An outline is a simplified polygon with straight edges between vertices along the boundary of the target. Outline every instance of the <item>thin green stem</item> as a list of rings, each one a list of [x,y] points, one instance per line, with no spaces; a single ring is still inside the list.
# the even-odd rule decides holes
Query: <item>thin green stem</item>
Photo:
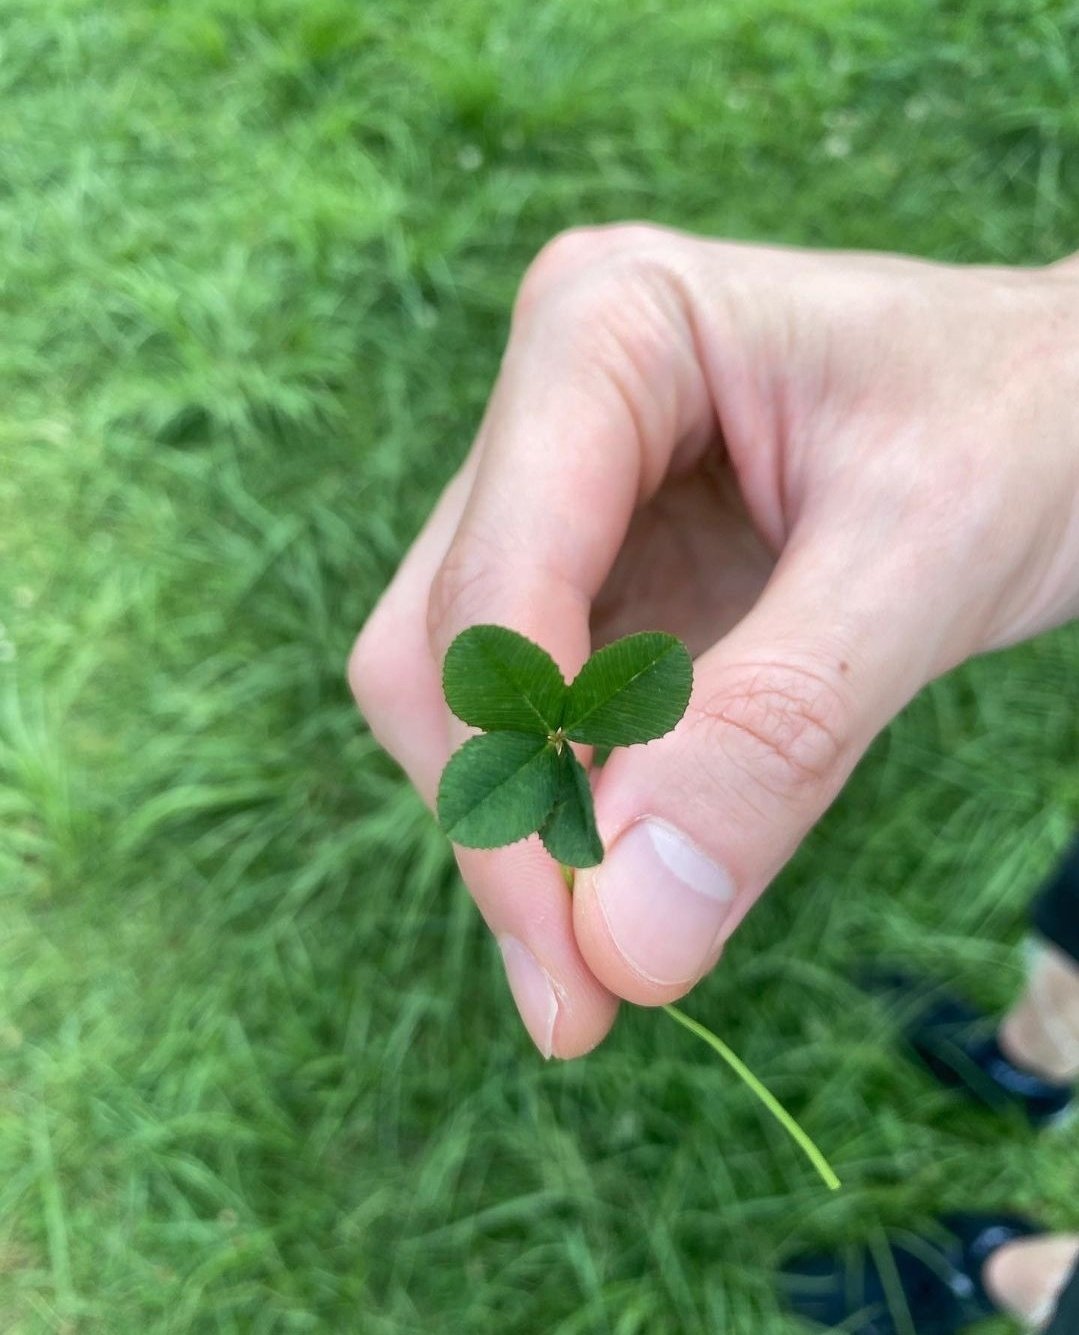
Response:
[[[828,1188],[833,1191],[841,1189],[841,1181],[818,1146],[771,1092],[753,1073],[725,1042],[706,1027],[673,1005],[667,1004],[661,1008],[679,1024],[703,1040],[716,1051],[734,1073],[745,1083],[802,1150]],[[575,872],[572,868],[560,863],[560,868],[569,890],[573,892]]]
[[[840,1180],[817,1145],[771,1092],[721,1039],[704,1026],[673,1005],[667,1004],[662,1009],[681,1025],[711,1046],[772,1114],[802,1150],[826,1185],[833,1191],[841,1187]]]

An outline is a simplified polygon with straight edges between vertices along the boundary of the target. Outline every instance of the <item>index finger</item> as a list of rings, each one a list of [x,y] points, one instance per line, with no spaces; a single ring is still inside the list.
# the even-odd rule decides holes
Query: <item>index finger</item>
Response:
[[[714,433],[715,417],[680,284],[665,252],[682,244],[682,238],[650,228],[621,227],[565,234],[542,253],[523,283],[504,360],[488,410],[475,478],[453,539],[433,581],[429,611],[431,646],[439,662],[457,633],[480,620],[508,625],[540,643],[571,678],[588,655],[590,606],[612,567],[636,508],[658,488],[680,446],[694,453]]]
[[[444,500],[394,582],[363,639],[378,642],[356,691],[384,744],[405,762],[422,793],[432,800],[442,766],[464,727],[450,717],[441,698],[439,670],[446,648],[459,631],[480,620],[508,625],[542,644],[571,678],[588,655],[590,605],[617,555],[634,509],[661,481],[678,444],[711,433],[710,407],[677,294],[623,245],[602,240],[605,264],[581,264],[597,247],[573,236],[545,256],[522,289],[507,351],[472,460],[473,478]],[[502,949],[518,1008],[535,1042],[546,1055],[573,1056],[595,1045],[610,1026],[618,1003],[588,970],[576,944],[570,897],[556,865],[535,838],[502,850],[456,850],[463,877]]]

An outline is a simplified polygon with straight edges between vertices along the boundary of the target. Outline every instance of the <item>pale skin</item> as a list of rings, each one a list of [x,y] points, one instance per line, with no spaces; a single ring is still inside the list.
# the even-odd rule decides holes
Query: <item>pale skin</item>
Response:
[[[671,629],[695,652],[695,694],[685,720],[664,740],[617,753],[595,779],[596,812],[607,854],[600,869],[579,873],[573,895],[536,839],[498,851],[456,850],[463,877],[503,950],[519,1011],[542,1053],[567,1058],[589,1051],[611,1028],[620,998],[650,1006],[682,997],[719,959],[724,943],[834,798],[871,740],[925,683],[971,656],[1034,636],[1079,614],[1079,263],[1036,269],[939,265],[892,256],[733,245],[637,224],[565,233],[539,254],[522,283],[504,359],[476,440],[356,643],[349,678],[367,722],[429,803],[463,728],[448,715],[440,687],[440,662],[453,637],[474,622],[505,623],[546,647],[570,678],[597,643],[635,629]]]
[[[354,694],[374,733],[432,804],[443,765],[466,731],[445,709],[439,667],[453,636],[477,621],[506,624],[544,645],[571,678],[595,644],[638,629],[668,629],[685,638],[696,656],[694,696],[684,721],[664,740],[617,753],[593,782],[605,862],[577,876],[573,893],[537,840],[494,851],[456,850],[462,875],[500,946],[521,1019],[543,1056],[574,1057],[594,1048],[612,1026],[620,998],[648,1006],[676,1000],[717,963],[725,942],[839,791],[869,742],[925,683],[972,656],[1028,638],[1079,615],[1079,264],[1075,259],[1042,269],[944,266],[896,257],[729,245],[639,224],[566,233],[540,253],[522,282],[504,360],[475,443],[358,639],[348,668]],[[1074,1068],[1079,969],[1045,954],[1001,1033],[1013,1056],[1049,1073]],[[1059,1236],[1001,1248],[985,1276],[1001,1305],[1040,1327],[1079,1254],[1079,1238]]]

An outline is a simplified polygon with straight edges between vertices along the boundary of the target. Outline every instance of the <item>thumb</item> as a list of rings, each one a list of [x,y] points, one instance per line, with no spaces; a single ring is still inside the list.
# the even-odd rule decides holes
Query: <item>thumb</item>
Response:
[[[697,660],[693,694],[687,714],[674,732],[656,742],[615,752],[596,781],[596,813],[607,854],[599,867],[578,874],[574,895],[574,927],[585,962],[607,988],[632,1002],[657,1005],[681,995],[716,963],[724,943],[835,796],[873,737],[934,673],[941,657],[940,627],[949,620],[933,595],[913,597],[911,563],[894,556],[858,577],[859,565],[830,544],[786,552],[756,606],[734,630]]]

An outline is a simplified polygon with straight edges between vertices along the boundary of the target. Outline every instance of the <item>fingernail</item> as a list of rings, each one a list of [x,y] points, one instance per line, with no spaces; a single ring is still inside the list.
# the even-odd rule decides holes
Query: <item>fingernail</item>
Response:
[[[502,935],[498,939],[510,988],[522,1020],[535,1045],[547,1060],[552,1056],[554,1029],[558,1014],[558,998],[552,980],[533,955],[520,941],[510,935]]]
[[[625,960],[638,974],[655,983],[671,985],[697,981],[709,963],[735,893],[730,876],[674,827],[649,817],[633,824],[616,840],[595,874],[595,890],[610,936]]]

